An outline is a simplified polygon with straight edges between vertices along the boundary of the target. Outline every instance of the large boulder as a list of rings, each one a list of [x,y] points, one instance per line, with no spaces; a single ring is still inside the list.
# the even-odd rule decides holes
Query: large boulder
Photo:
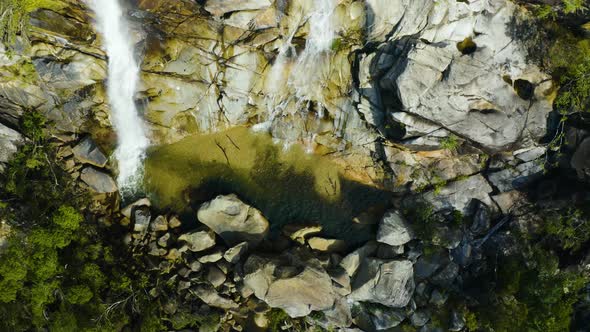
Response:
[[[266,302],[270,307],[283,309],[292,317],[305,317],[313,311],[327,310],[333,307],[336,297],[332,287],[331,278],[322,266],[319,260],[303,250],[293,250],[285,253],[279,257],[267,257],[255,255],[250,256],[244,265],[244,282],[254,293],[257,298]]]
[[[353,292],[348,296],[349,300],[376,303],[395,308],[403,307],[407,305],[412,297],[415,287],[413,276],[413,267],[412,262],[405,260],[382,260],[374,258],[367,258],[361,266],[358,273],[353,282]]]
[[[110,175],[95,169],[92,167],[87,167],[82,170],[81,174],[81,178],[94,192],[99,193],[112,193],[117,192],[118,188],[115,182]]]
[[[209,202],[205,203],[199,208],[197,216],[200,222],[206,225],[225,240],[227,244],[233,246],[245,241],[252,245],[256,245],[264,239],[268,232],[269,227],[269,223],[260,211],[242,202],[237,196],[233,195],[220,196]]]
[[[403,216],[395,211],[387,211],[380,222],[377,234],[377,241],[383,243],[393,246],[397,246],[402,245],[410,241],[415,237],[409,225]]]
[[[89,136],[75,146],[72,150],[76,159],[83,163],[90,164],[101,168],[105,166],[107,162],[107,158],[104,154],[96,144]]]

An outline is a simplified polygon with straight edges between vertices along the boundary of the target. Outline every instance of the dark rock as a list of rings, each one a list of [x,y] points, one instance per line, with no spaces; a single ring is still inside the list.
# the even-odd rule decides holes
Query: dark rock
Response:
[[[73,148],[73,153],[77,160],[83,163],[90,164],[101,168],[105,167],[108,160],[104,154],[98,147],[94,141],[89,137],[84,139]]]

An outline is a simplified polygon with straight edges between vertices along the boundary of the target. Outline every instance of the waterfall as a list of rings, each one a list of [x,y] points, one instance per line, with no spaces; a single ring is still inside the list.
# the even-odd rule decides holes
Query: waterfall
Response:
[[[297,97],[301,102],[314,101],[322,102],[322,91],[326,83],[329,79],[330,61],[330,53],[336,34],[333,22],[333,15],[337,4],[337,0],[317,0],[313,2],[314,6],[313,10],[309,18],[309,33],[305,48],[297,60],[296,66],[290,79],[289,84],[294,87]]]
[[[134,99],[134,95],[139,81],[139,67],[134,57],[134,49],[128,25],[124,17],[123,9],[117,0],[86,0],[96,15],[96,29],[102,34],[104,41],[104,47],[108,56],[108,69],[107,92],[111,109],[111,116],[114,128],[117,134],[118,140],[115,156],[118,162],[119,174],[117,180],[121,192],[131,194],[136,190],[142,179],[144,154],[149,143],[141,118],[138,114]]]

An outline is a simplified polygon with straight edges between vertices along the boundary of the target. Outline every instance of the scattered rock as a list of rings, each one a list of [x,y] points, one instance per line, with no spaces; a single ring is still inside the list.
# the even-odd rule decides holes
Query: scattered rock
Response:
[[[228,262],[234,264],[236,263],[241,259],[242,255],[246,253],[248,249],[248,242],[243,242],[229,249],[224,253],[223,258]]]
[[[354,279],[353,284],[353,291],[349,297],[350,300],[377,303],[396,308],[403,307],[408,304],[413,294],[415,286],[413,278],[413,265],[410,261],[404,260],[396,260],[388,261],[372,258],[367,258],[362,264],[357,275]]]
[[[151,216],[150,208],[143,206],[141,207],[134,210],[133,217],[132,221],[134,222],[134,231],[138,233],[146,233],[150,224]]]
[[[345,269],[345,270],[351,278],[354,277],[359,267],[364,260],[369,256],[374,254],[377,249],[377,243],[372,241],[367,243],[362,247],[354,251],[342,259],[339,265]]]
[[[228,245],[233,246],[245,241],[255,246],[263,240],[268,232],[269,224],[260,211],[245,204],[234,195],[219,196],[213,200],[204,204],[200,207],[197,215],[199,220],[210,228],[224,239]]]
[[[287,236],[292,240],[297,242],[302,245],[305,244],[306,238],[309,236],[318,234],[323,230],[322,226],[318,225],[301,225],[292,224],[286,225],[283,229],[283,233]]]
[[[160,232],[167,231],[168,229],[168,223],[165,217],[163,216],[159,216],[154,219],[155,220],[151,223],[151,227],[152,231]]]
[[[219,308],[224,309],[236,309],[240,306],[238,304],[231,300],[221,296],[213,289],[209,287],[199,286],[191,290],[191,293],[198,297],[201,300],[210,306]]]
[[[134,208],[142,206],[150,207],[151,203],[149,199],[147,198],[142,198],[133,203],[128,205],[121,210],[121,214],[126,217],[130,219]]]
[[[256,297],[264,301],[271,307],[284,309],[292,317],[303,317],[308,315],[313,311],[329,310],[334,305],[335,295],[332,289],[332,282],[330,277],[323,268],[318,260],[304,251],[300,250],[293,250],[285,253],[279,257],[265,257],[254,255],[250,256],[244,266],[244,284],[253,290]]]
[[[310,239],[309,238],[308,243],[311,249],[318,251],[330,253],[341,252],[345,251],[347,246],[345,241],[337,239],[327,239],[318,237],[314,237]]]
[[[226,276],[218,267],[214,266],[209,266],[208,268],[206,277],[209,282],[213,287],[217,288],[221,286],[225,282],[226,278]]]
[[[413,233],[409,225],[404,218],[397,211],[387,211],[380,222],[377,234],[377,241],[383,243],[393,246],[399,246],[411,241],[414,237]]]
[[[223,255],[223,254],[222,250],[218,248],[213,252],[207,255],[202,256],[198,258],[198,261],[204,264],[217,262],[222,259]]]
[[[173,229],[176,228],[180,227],[182,224],[178,217],[174,216],[169,220],[169,227]]]
[[[186,242],[189,250],[193,252],[198,252],[203,251],[212,247],[215,245],[215,237],[212,232],[204,231],[200,231],[181,235],[178,239],[178,241],[182,241]]]

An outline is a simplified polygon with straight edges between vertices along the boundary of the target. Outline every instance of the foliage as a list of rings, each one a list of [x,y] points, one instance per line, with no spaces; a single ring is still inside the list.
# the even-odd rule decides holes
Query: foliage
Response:
[[[440,143],[440,147],[443,149],[451,150],[455,150],[459,147],[460,143],[460,142],[457,136],[453,134],[452,134],[447,137],[443,138]]]
[[[590,221],[583,211],[578,209],[570,209],[564,212],[555,213],[546,218],[544,227],[544,231],[558,241],[561,248],[575,251],[581,248],[583,244],[587,243],[590,239]]]

